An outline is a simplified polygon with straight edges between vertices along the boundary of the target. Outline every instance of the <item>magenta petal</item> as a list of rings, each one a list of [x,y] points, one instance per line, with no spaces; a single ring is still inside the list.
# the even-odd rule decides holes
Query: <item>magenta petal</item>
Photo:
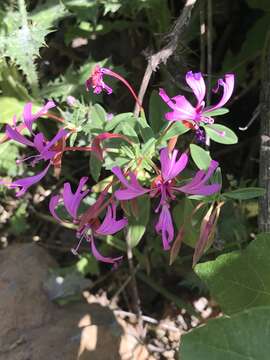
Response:
[[[119,180],[126,188],[126,189],[117,190],[115,193],[115,197],[119,200],[128,200],[141,196],[146,193],[150,191],[150,190],[143,188],[138,182],[136,177],[134,173],[129,173],[130,181],[130,182],[125,178],[123,174],[121,169],[118,167],[113,167],[111,171],[116,175]]]
[[[33,142],[32,142],[22,135],[15,129],[13,129],[10,125],[6,125],[6,134],[9,138],[18,142],[25,145],[33,147],[34,146]]]
[[[128,223],[127,219],[116,220],[116,208],[115,204],[112,204],[112,206],[108,206],[107,212],[105,217],[102,223],[99,227],[95,232],[100,235],[109,235],[118,232],[124,228]]]
[[[72,218],[75,219],[77,218],[77,213],[80,203],[84,197],[88,194],[90,190],[88,189],[82,192],[82,189],[88,180],[88,177],[85,177],[81,178],[75,194],[72,193],[71,187],[69,183],[65,183],[64,185],[63,196],[64,204],[66,209]]]
[[[226,74],[225,77],[225,81],[222,80],[224,79],[220,79],[218,80],[218,84],[217,91],[220,85],[221,86],[223,87],[223,93],[222,97],[218,103],[214,106],[212,106],[205,110],[204,112],[207,116],[207,112],[210,112],[221,107],[226,104],[231,97],[233,92],[234,86],[234,74]]]
[[[16,180],[9,185],[10,188],[14,188],[18,187],[22,189],[16,193],[17,198],[25,194],[29,187],[37,183],[46,175],[48,170],[50,166],[50,164],[48,164],[48,166],[40,173],[36,175],[29,177],[21,179]]]
[[[32,104],[31,102],[27,103],[24,107],[23,116],[25,125],[28,129],[31,133],[32,131],[32,126],[33,122],[43,115],[47,113],[49,109],[50,109],[56,106],[54,102],[51,100],[50,99],[36,114],[32,114]]]
[[[206,91],[205,81],[204,80],[201,73],[194,73],[194,75],[192,71],[188,71],[186,75],[186,81],[187,83],[193,91],[197,99],[197,107],[200,106],[205,97]]]
[[[198,171],[193,179],[187,184],[179,188],[175,187],[174,190],[179,191],[181,191],[188,194],[197,195],[205,195],[205,196],[214,194],[220,190],[221,186],[220,184],[216,184],[206,185],[206,183],[210,178],[211,177],[218,166],[219,165],[217,161],[212,160],[208,169],[207,172],[202,170]]]
[[[49,208],[50,212],[55,219],[60,222],[61,222],[61,220],[58,215],[57,215],[55,210],[58,205],[60,201],[61,197],[60,195],[56,195],[52,197],[51,198],[49,204]]]
[[[171,99],[166,93],[164,89],[160,89],[159,94],[162,98],[168,105],[173,111],[165,114],[165,118],[170,121],[194,120],[195,119],[197,115],[196,110],[185,97],[180,95],[176,96]]]
[[[44,133],[39,133],[34,136],[34,145],[35,147],[38,151],[40,153],[42,152],[45,146],[46,142],[45,138],[43,134]]]
[[[106,257],[101,254],[100,254],[95,245],[93,237],[90,242],[91,248],[92,253],[95,258],[99,261],[106,263],[114,264],[122,260],[123,257],[121,256],[116,258]]]
[[[158,222],[155,227],[155,228],[157,232],[162,234],[163,247],[165,251],[170,249],[170,244],[173,240],[174,236],[174,229],[170,212],[168,204],[164,204],[161,211]]]
[[[174,178],[185,169],[186,166],[188,161],[188,156],[184,152],[176,162],[176,158],[178,154],[178,150],[174,149],[170,157],[168,147],[161,149],[160,154],[161,169],[162,177],[164,181],[168,181]]]

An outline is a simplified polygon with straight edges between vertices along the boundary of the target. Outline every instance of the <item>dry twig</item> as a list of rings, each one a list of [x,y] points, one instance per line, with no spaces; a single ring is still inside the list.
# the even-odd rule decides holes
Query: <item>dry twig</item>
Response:
[[[152,55],[148,58],[148,64],[146,68],[139,92],[138,98],[140,102],[136,104],[134,111],[134,115],[138,117],[140,110],[140,104],[142,104],[144,96],[150,80],[152,73],[156,71],[158,67],[161,63],[166,64],[168,59],[175,51],[178,45],[179,39],[188,23],[190,18],[192,9],[195,4],[197,0],[187,0],[185,5],[172,30],[166,38],[169,38],[170,40],[163,48],[156,53]]]

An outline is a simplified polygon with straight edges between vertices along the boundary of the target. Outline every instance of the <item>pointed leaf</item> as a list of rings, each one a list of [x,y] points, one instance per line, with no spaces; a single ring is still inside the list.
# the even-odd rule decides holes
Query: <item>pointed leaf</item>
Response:
[[[194,144],[191,144],[190,146],[191,156],[193,160],[197,166],[200,170],[207,170],[210,164],[211,160],[211,158],[208,151],[205,150],[199,146]]]
[[[230,129],[223,125],[217,124],[211,124],[213,125],[209,125],[203,126],[206,132],[210,139],[216,142],[229,145],[230,144],[235,144],[239,141],[235,133]]]

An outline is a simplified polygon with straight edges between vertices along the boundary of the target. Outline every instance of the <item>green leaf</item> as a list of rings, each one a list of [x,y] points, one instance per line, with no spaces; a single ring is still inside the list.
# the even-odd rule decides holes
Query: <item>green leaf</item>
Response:
[[[255,198],[260,197],[265,195],[266,190],[263,188],[254,187],[251,187],[247,188],[242,188],[221,194],[225,197],[227,198],[241,200],[246,200]]]
[[[184,198],[179,200],[177,205],[174,208],[172,213],[173,215],[173,219],[176,225],[178,230],[179,230],[181,226],[184,226],[184,233],[183,242],[189,246],[194,248],[196,244],[199,237],[201,221],[203,217],[204,213],[204,207],[193,216],[191,215],[195,208],[193,201],[188,198]]]
[[[101,171],[102,167],[102,163],[92,152],[90,155],[90,171],[91,177],[95,180],[93,181],[97,182],[100,176]]]
[[[198,275],[207,285],[213,298],[216,300],[226,314],[232,314],[251,307],[258,306],[270,305],[270,264],[269,260],[270,254],[270,233],[264,233],[257,236],[256,240],[252,241],[246,249],[242,251],[236,251],[219,256],[216,260],[199,264],[195,267],[195,271]]]
[[[104,127],[107,117],[106,111],[105,111],[101,105],[97,104],[95,104],[91,109],[91,115],[90,113],[91,123],[91,127],[100,129]]]
[[[211,158],[208,151],[205,150],[199,146],[194,144],[191,144],[190,146],[191,156],[193,160],[197,166],[200,170],[207,170],[210,164],[211,160]]]
[[[248,311],[244,311],[229,318],[224,317],[209,321],[206,325],[193,330],[181,338],[181,343],[179,355],[179,359],[186,360],[268,360],[270,351],[269,332],[269,327],[270,307],[267,306],[249,309]]]
[[[175,136],[179,136],[189,131],[190,129],[188,128],[180,122],[175,122],[171,127],[159,140],[163,142],[168,140]]]
[[[128,122],[132,117],[134,120],[133,113],[127,112],[129,113],[122,113],[115,116],[114,116],[112,120],[108,121],[105,127],[105,131],[107,131],[108,132],[113,130],[117,125],[123,121],[127,121]]]
[[[29,14],[31,21],[35,23],[40,24],[46,28],[50,28],[58,22],[65,16],[69,15],[68,11],[61,1],[50,0],[46,0],[46,2],[42,4],[35,7],[34,11]]]
[[[225,108],[221,108],[214,110],[210,112],[206,112],[207,116],[219,116],[225,114],[229,112],[229,109]]]
[[[16,115],[17,117],[21,116],[25,102],[18,100],[15,98],[11,97],[7,97],[1,96],[0,99],[0,106],[1,110],[0,117],[0,123],[5,124],[11,124],[13,121],[13,116]]]
[[[168,112],[168,108],[167,104],[163,101],[156,90],[154,90],[151,94],[149,104],[149,122],[155,134],[159,133],[159,132],[163,126],[164,125],[165,113]]]
[[[145,118],[146,117],[140,117],[136,119],[135,118],[136,124],[136,129],[137,127],[139,131],[144,142],[147,142],[149,139],[154,138],[154,134],[151,128],[148,124]]]
[[[134,206],[136,206],[138,211],[138,215],[136,216],[130,212],[131,214],[128,218],[128,225],[127,240],[131,247],[135,247],[139,242],[143,236],[146,230],[146,227],[148,223],[149,219],[150,205],[150,201],[148,196],[144,196],[136,199],[134,200],[138,203]]]
[[[235,144],[239,141],[235,133],[230,129],[223,125],[217,124],[213,124],[211,125],[207,125],[203,126],[206,132],[210,139],[216,142],[229,145],[230,144]]]

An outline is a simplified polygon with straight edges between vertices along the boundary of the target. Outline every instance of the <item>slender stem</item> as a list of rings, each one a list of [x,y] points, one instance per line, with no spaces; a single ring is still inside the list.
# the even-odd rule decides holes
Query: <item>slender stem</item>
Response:
[[[128,239],[127,241],[127,256],[129,268],[131,279],[131,284],[133,296],[133,302],[134,308],[138,318],[138,323],[139,333],[143,335],[143,323],[141,305],[136,278],[136,271],[134,266],[133,257],[133,253],[131,245],[130,245]]]
[[[209,107],[211,100],[211,92],[212,72],[212,0],[207,0],[207,76],[208,74],[207,83],[207,104]],[[207,148],[211,147],[210,146],[210,139],[208,135],[206,133],[206,138],[205,143]]]

